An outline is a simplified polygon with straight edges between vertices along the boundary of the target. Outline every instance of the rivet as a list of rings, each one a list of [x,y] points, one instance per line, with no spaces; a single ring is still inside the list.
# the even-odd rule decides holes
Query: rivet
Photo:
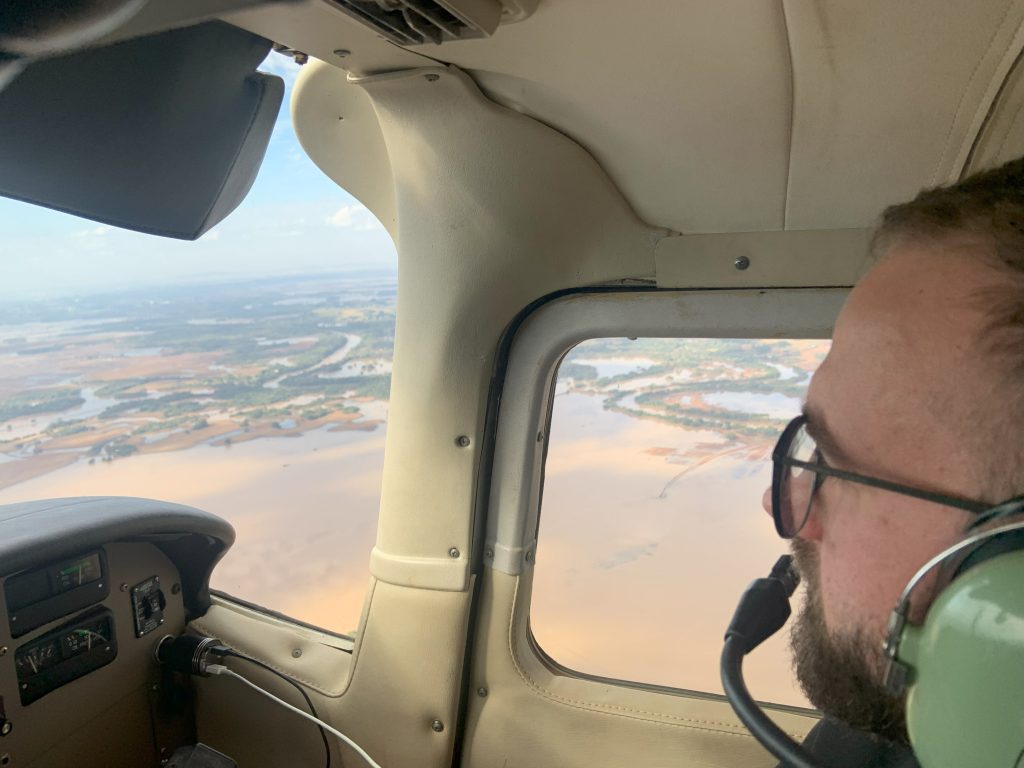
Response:
[[[478,696],[483,697],[481,698],[487,697],[488,693],[488,691],[485,687],[481,687],[477,689],[477,692]]]
[[[334,55],[340,58],[344,58],[348,57],[351,53],[351,51],[346,49],[337,49],[333,51]]]
[[[460,557],[460,551],[457,547],[453,547],[448,550],[448,554],[450,558],[456,559]]]
[[[121,583],[118,589],[122,592],[127,592],[130,586],[126,583]]]
[[[734,260],[734,265],[736,269],[742,271],[747,269],[751,265],[750,259],[746,256],[740,256]]]
[[[97,584],[97,588],[102,589],[103,589],[104,585],[101,581]]]
[[[10,734],[13,727],[11,721],[4,721],[0,729],[0,736],[6,736]]]
[[[444,724],[439,720],[432,720],[431,726],[432,730],[439,733],[444,731]]]
[[[176,595],[180,593],[181,591],[181,587],[180,583],[175,583],[174,585],[173,583],[171,590],[172,594]]]
[[[544,438],[544,433],[541,431],[537,433],[536,441],[539,443],[543,442]]]
[[[8,647],[6,646],[0,646],[0,657],[5,656],[8,651]]]
[[[429,82],[435,82],[439,79],[439,75],[435,73],[429,73],[425,75],[425,79]]]
[[[465,435],[461,435],[456,438],[456,445],[463,448],[467,447],[472,443],[469,437]]]
[[[0,755],[0,765],[7,765],[10,763],[11,759],[9,754],[5,753],[6,754]]]
[[[294,649],[291,654],[293,658],[300,658],[302,655],[302,650],[300,649]]]
[[[485,557],[489,559],[493,559],[494,557],[494,549],[491,547],[487,547],[485,550]]]
[[[524,556],[525,561],[529,563],[533,560],[533,555],[532,551],[527,551]]]

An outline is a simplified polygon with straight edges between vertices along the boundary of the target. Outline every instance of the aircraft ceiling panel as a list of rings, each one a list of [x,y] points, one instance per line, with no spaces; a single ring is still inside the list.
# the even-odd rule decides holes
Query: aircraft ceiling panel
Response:
[[[493,38],[416,49],[467,69],[491,98],[541,120],[577,140],[595,156],[646,222],[685,232],[779,229],[783,223],[790,129],[790,71],[785,26],[779,4],[726,0],[709,4],[700,0],[650,0],[626,3],[584,0],[542,0],[533,16],[522,22],[500,28]]]
[[[648,0],[632,3],[542,0],[533,17],[499,29],[494,38],[417,49],[469,70],[490,97],[533,116],[576,139],[596,156],[646,222],[688,233],[870,226],[882,205],[911,196],[921,187],[958,178],[1019,51],[1024,1],[982,0],[954,3],[827,0],[784,0],[778,3]]]
[[[1021,48],[1024,1],[974,0],[969,3],[935,3],[930,0],[851,2],[788,0],[785,4],[794,64],[794,136],[787,213],[787,228],[856,227],[872,223],[882,206],[911,198],[920,188],[955,181],[962,173],[973,145]]]

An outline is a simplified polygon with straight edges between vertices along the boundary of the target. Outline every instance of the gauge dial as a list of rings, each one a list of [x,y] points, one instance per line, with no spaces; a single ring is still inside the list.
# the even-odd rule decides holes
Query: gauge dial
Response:
[[[28,677],[34,675],[56,664],[61,658],[60,649],[57,643],[52,641],[47,643],[33,646],[18,653],[16,661],[19,677]]]

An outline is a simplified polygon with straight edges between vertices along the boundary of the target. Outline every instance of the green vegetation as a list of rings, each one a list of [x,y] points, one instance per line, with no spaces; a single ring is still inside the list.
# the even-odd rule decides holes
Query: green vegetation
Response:
[[[32,390],[18,393],[0,402],[0,421],[7,421],[15,418],[37,414],[59,412],[71,409],[81,405],[86,401],[80,395],[80,388],[55,388]]]
[[[599,377],[598,371],[596,367],[589,365],[570,362],[563,362],[559,369],[559,376],[566,378],[571,378],[577,381],[596,381]]]

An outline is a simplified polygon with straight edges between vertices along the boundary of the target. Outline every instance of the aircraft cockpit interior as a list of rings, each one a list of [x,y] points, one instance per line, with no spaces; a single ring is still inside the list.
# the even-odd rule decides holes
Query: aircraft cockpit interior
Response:
[[[216,283],[179,294],[197,307],[190,355],[139,351],[132,335],[159,334],[171,301],[116,305],[60,333],[99,334],[77,361],[95,383],[81,396],[38,355],[53,347],[39,326],[15,325],[21,295],[0,285],[0,767],[21,768],[338,768],[724,768],[918,766],[909,750],[856,763],[851,741],[814,760],[796,749],[823,717],[798,691],[785,656],[753,650],[784,623],[799,579],[761,506],[782,408],[794,416],[851,288],[871,266],[872,234],[884,207],[1024,155],[1024,1],[735,0],[13,0],[0,9],[0,197],[59,213],[76,226],[65,265],[85,277],[112,232],[202,249],[225,233],[290,119],[299,155],[326,185],[359,202],[336,211],[295,202],[295,218],[356,239],[372,229],[395,250],[395,279],[334,303],[325,282],[302,295],[238,294]],[[986,711],[961,733],[939,714],[910,740],[923,768],[1024,766],[1020,704],[984,708],[1001,672],[954,683],[963,710]],[[375,397],[387,407],[370,522],[345,528],[350,499],[335,491],[324,504],[339,533],[305,522],[299,489],[328,450],[299,455],[302,433],[345,436],[334,466],[367,462],[352,441],[371,431]],[[271,507],[239,522],[192,503],[200,487],[212,499],[259,434],[291,449],[244,470],[250,501]],[[293,615],[298,601],[328,606],[335,571],[356,573],[358,614],[346,625]],[[275,250],[282,268],[308,260],[299,240],[273,240],[252,216],[228,260],[246,262],[246,248]],[[892,667],[912,693],[923,643],[902,617],[890,637]],[[159,440],[215,447],[193,464],[147,475]],[[73,399],[82,421],[48,421],[45,397],[13,390],[16,376]],[[0,230],[0,260],[16,271],[42,257],[32,244]],[[985,627],[1019,636],[1024,604],[1006,595]],[[225,362],[206,339],[221,323],[246,351]],[[130,494],[92,484],[114,467],[133,481]],[[182,396],[167,381],[201,369],[209,380]],[[603,413],[619,420],[584,439],[566,434]],[[311,184],[291,181],[285,157],[268,197]],[[136,371],[116,382],[100,369],[100,353]],[[122,436],[96,420],[100,411],[135,420]],[[91,470],[89,483],[55,480],[70,465]],[[756,619],[733,612],[747,583]],[[318,554],[315,563],[279,532],[289,529]],[[125,265],[176,258],[156,246]],[[1024,682],[1012,661],[1003,666],[1007,691]],[[287,58],[288,79],[263,65],[270,55]],[[973,646],[955,647],[942,663],[958,668]],[[605,512],[597,503],[613,496],[630,512]],[[374,335],[382,316],[392,324],[386,343]],[[218,320],[217,309],[230,305],[242,320]],[[9,480],[23,459],[41,468]],[[643,566],[653,574],[644,584],[626,577]],[[1020,551],[998,563],[1020,573]],[[595,647],[607,648],[608,664],[590,663]],[[374,291],[386,309],[357,303]],[[275,337],[267,317],[292,324]],[[340,265],[357,247],[336,247]]]

